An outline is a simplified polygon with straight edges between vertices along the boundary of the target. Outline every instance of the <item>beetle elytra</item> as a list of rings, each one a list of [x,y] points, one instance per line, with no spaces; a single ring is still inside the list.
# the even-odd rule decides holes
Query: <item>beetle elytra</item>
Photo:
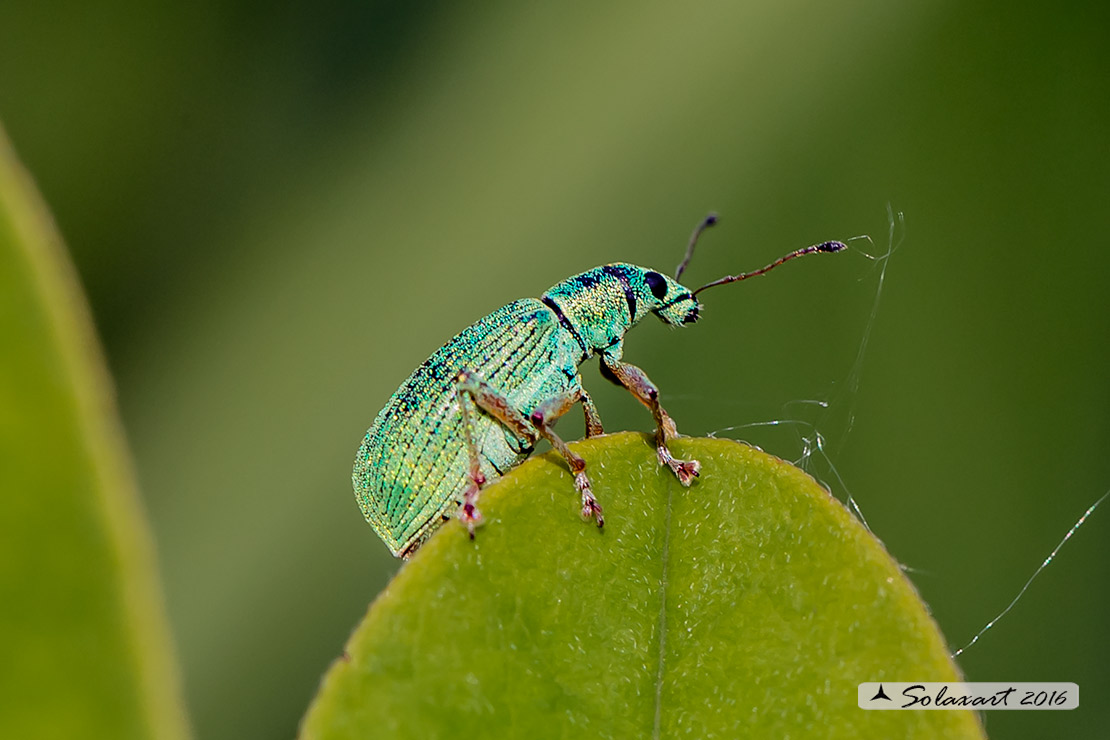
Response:
[[[721,278],[692,291],[678,283],[703,230],[717,222],[711,213],[695,230],[673,280],[652,269],[621,263],[594,268],[558,283],[540,297],[514,301],[471,325],[446,343],[405,380],[377,416],[359,448],[351,478],[363,515],[395,555],[408,558],[446,519],[457,516],[473,535],[483,518],[477,505],[482,487],[525,460],[539,439],[546,439],[568,464],[581,499],[581,515],[603,527],[602,509],[592,491],[584,462],[553,430],[554,423],[576,403],[582,403],[587,438],[603,433],[600,417],[578,374],[578,366],[592,355],[599,355],[602,375],[629,390],[654,415],[657,458],[687,487],[699,473],[699,462],[674,459],[666,443],[679,435],[674,422],[660,404],[656,387],[641,369],[622,360],[624,334],[650,313],[671,326],[684,326],[698,319],[697,294],[706,289],[760,275],[793,258],[819,252],[837,252],[846,248],[842,242],[828,241],[792,252],[759,270]]]

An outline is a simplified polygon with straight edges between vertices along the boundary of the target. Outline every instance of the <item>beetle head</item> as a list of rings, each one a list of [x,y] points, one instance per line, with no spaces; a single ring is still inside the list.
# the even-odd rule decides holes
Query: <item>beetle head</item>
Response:
[[[644,270],[642,276],[645,307],[654,313],[665,323],[672,326],[681,326],[696,321],[699,313],[699,305],[692,292],[675,280],[656,271]]]

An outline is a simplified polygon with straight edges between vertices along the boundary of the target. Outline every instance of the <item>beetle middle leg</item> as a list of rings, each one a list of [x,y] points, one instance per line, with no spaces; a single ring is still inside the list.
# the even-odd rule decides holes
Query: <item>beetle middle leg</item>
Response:
[[[584,389],[580,389],[581,394],[580,398],[583,408],[585,420],[585,437],[590,438],[602,435],[604,432],[600,416],[592,399]]]
[[[599,529],[604,523],[601,507],[592,493],[588,477],[585,471],[586,463],[580,456],[573,452],[561,438],[552,430],[552,425],[578,401],[582,401],[586,416],[587,436],[596,436],[602,433],[599,417],[591,399],[583,388],[579,387],[560,394],[540,404],[531,415],[530,420],[536,429],[566,461],[575,479],[575,484],[581,495],[582,506],[581,513],[584,519],[595,518]]]
[[[667,442],[678,437],[677,429],[673,420],[662,407],[658,400],[658,390],[643,371],[634,365],[602,355],[601,370],[602,374],[629,390],[635,397],[651,411],[656,422],[656,444],[657,454],[661,464],[668,466],[674,473],[682,485],[689,486],[700,471],[700,463],[696,460],[685,461],[674,458],[667,446]]]

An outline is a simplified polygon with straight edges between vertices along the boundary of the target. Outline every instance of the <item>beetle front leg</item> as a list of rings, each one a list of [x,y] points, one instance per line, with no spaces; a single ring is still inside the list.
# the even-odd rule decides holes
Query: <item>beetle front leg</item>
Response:
[[[575,477],[575,484],[581,495],[582,507],[581,513],[584,519],[595,518],[599,529],[604,523],[601,507],[592,493],[588,477],[585,472],[586,464],[582,458],[571,450],[561,438],[553,431],[552,426],[557,419],[567,412],[576,401],[583,400],[586,416],[588,437],[591,424],[591,408],[598,435],[600,432],[600,420],[590,398],[583,389],[579,388],[556,396],[540,404],[531,415],[530,420],[537,430],[566,461]]]
[[[480,468],[480,451],[474,435],[472,403],[478,406],[530,444],[534,444],[538,437],[537,431],[522,414],[511,406],[506,398],[491,387],[475,373],[465,370],[456,377],[456,392],[461,413],[469,458],[468,476],[471,480],[464,492],[457,516],[467,527],[470,537],[474,538],[475,528],[483,522],[482,514],[477,508],[478,497],[486,479]]]
[[[603,354],[601,366],[603,374],[611,374],[610,380],[614,380],[627,389],[652,412],[656,425],[656,442],[657,454],[661,464],[668,466],[674,473],[682,485],[689,486],[700,471],[700,463],[696,460],[685,461],[674,458],[667,446],[667,442],[678,437],[677,429],[673,420],[662,407],[658,400],[658,390],[643,371],[634,365],[610,358]]]

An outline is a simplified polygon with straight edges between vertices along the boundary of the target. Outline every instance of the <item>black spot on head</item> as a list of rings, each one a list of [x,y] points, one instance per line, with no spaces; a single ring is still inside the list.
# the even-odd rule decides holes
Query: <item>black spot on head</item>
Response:
[[[693,323],[697,321],[699,317],[699,308],[700,307],[696,306],[688,312],[683,318],[682,323],[685,324]]]
[[[659,273],[652,271],[646,273],[644,277],[645,281],[652,293],[657,299],[661,300],[666,296],[667,290],[667,286],[666,279]]]

